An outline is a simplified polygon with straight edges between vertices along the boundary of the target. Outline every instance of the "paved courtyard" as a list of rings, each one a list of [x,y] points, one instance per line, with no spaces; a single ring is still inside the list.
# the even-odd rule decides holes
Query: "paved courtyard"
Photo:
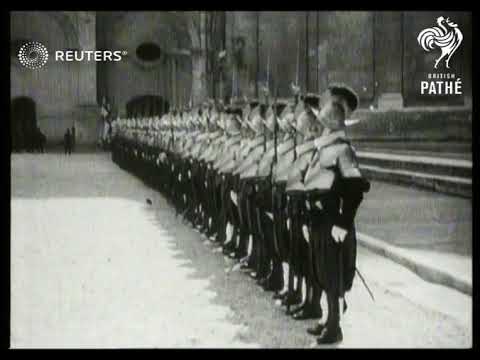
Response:
[[[81,153],[68,158],[60,154],[12,154],[11,303],[11,343],[14,348],[85,347],[127,347],[146,348],[181,347],[240,347],[299,348],[310,347],[314,339],[305,331],[314,321],[296,321],[284,315],[283,310],[245,274],[231,270],[233,264],[204,243],[204,238],[183,223],[160,195],[133,176],[118,168],[106,153]],[[358,278],[347,297],[349,309],[343,320],[344,341],[339,347],[454,347],[461,348],[470,347],[472,342],[472,297],[448,288],[426,282],[407,269],[363,248],[359,248],[358,266],[376,297],[374,303]],[[402,189],[393,189],[383,184],[376,189],[374,205],[393,226],[397,217],[395,203],[401,200]],[[370,220],[361,230],[367,233],[376,225]],[[153,206],[146,205],[146,198],[152,199]],[[398,225],[393,231],[399,231],[407,225]],[[438,214],[450,218],[456,214]]]

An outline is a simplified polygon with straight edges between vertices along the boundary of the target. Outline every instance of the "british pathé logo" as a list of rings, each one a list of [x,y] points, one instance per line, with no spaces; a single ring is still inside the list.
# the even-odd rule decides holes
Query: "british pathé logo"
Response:
[[[92,61],[99,62],[106,62],[111,61],[116,62],[120,61],[127,55],[127,51],[96,50],[58,50],[54,52],[54,62],[88,62]],[[18,55],[18,59],[23,66],[30,69],[38,69],[44,66],[47,62],[49,55],[47,48],[39,42],[32,41],[24,44],[20,49]]]
[[[441,53],[439,57],[435,61],[434,67],[436,70],[441,60],[445,60],[445,64],[446,68],[450,68],[449,62],[451,58],[460,45],[463,39],[463,35],[458,26],[448,18],[441,17],[437,18],[438,27],[433,27],[425,29],[418,35],[417,40],[424,50],[428,52],[435,49],[440,49]]]
[[[447,17],[439,16],[436,21],[438,26],[427,28],[421,31],[417,38],[419,45],[426,51],[436,50],[440,52],[439,56],[435,60],[434,69],[438,69],[440,64],[444,62],[446,69],[450,69],[450,60],[462,42],[463,35],[457,24],[453,22]],[[420,90],[422,95],[462,95],[462,82],[460,77],[457,78],[456,73],[448,71],[444,73],[433,72],[426,75],[426,80],[420,82]]]

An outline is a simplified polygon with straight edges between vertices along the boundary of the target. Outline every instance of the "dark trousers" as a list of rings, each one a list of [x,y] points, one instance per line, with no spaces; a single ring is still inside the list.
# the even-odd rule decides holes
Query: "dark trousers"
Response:
[[[326,324],[326,328],[329,333],[334,333],[339,329],[340,325],[339,320],[340,322],[339,313],[340,310],[339,305],[339,297],[338,292],[333,289],[329,289],[331,290],[326,291],[327,295],[328,315]]]

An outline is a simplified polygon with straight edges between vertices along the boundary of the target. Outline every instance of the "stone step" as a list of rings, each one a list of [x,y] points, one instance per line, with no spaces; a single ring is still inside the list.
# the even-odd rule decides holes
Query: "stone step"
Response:
[[[441,166],[433,165],[424,167],[424,171],[419,171],[415,170],[419,163],[423,164],[421,161],[417,162],[413,161],[407,162],[382,161],[382,157],[375,163],[373,156],[369,156],[369,163],[374,162],[376,165],[367,164],[364,158],[359,157],[360,167],[367,178],[398,184],[417,187],[447,194],[470,198],[472,197],[472,181],[471,176],[452,176],[436,172],[437,169],[445,170],[446,166],[444,162],[440,161]],[[459,169],[465,170],[464,163],[454,163],[459,167],[453,166],[449,170],[449,172],[454,172]]]
[[[393,153],[397,154],[410,155],[431,156],[436,157],[454,158],[472,160],[472,143],[466,143],[436,142],[429,143],[421,142],[352,142],[355,148],[362,151],[373,152]]]
[[[464,178],[471,179],[472,175],[472,160],[466,159],[441,156],[422,155],[421,153],[413,154],[406,154],[396,153],[392,151],[387,152],[373,151],[364,151],[360,150],[356,152],[359,160],[362,165],[402,171],[432,175],[437,175],[456,178]]]

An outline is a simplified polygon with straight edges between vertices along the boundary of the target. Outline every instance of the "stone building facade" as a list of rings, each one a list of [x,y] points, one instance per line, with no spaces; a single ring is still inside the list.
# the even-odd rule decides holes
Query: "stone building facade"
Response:
[[[232,97],[257,97],[259,89],[268,80],[271,92],[283,97],[290,97],[290,84],[296,82],[304,91],[319,92],[332,82],[346,82],[360,94],[362,108],[381,108],[385,103],[397,108],[460,106],[471,105],[472,52],[472,14],[465,12],[376,12],[368,11],[262,12],[250,11],[203,13],[152,12],[11,12],[11,101],[26,97],[34,102],[36,122],[50,141],[60,141],[66,128],[75,123],[78,143],[94,143],[100,121],[100,105],[103,98],[108,99],[113,115],[127,115],[127,108],[138,113],[160,113],[168,108],[197,102],[208,96],[228,100]],[[34,40],[43,43],[51,52],[55,49],[98,50],[123,50],[128,54],[119,62],[49,62],[40,70],[23,69],[16,56],[21,43]],[[439,16],[448,17],[460,26],[464,39],[451,61],[452,69],[432,68],[438,51],[425,52],[416,41],[421,30],[435,25]],[[463,94],[459,96],[420,96],[419,85],[428,73],[449,71],[462,79]],[[220,53],[225,47],[227,55],[220,61]],[[12,117],[12,128],[16,126],[16,119]]]

